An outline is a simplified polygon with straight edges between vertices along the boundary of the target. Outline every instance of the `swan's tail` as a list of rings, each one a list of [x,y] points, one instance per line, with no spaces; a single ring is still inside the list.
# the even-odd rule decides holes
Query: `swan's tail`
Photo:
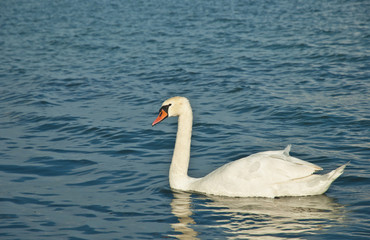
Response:
[[[349,162],[335,169],[330,172],[323,175],[317,174],[313,174],[303,178],[299,178],[294,181],[290,181],[284,186],[286,189],[286,193],[279,196],[300,196],[319,195],[325,193],[333,182],[342,174],[345,168],[349,163]]]
[[[330,186],[343,172],[345,168],[349,163],[349,162],[339,167],[324,175],[319,175],[319,181],[323,184],[319,184],[321,185],[318,189],[317,193],[315,194],[322,194],[327,191]]]
[[[331,183],[332,182],[338,178],[343,172],[345,168],[350,162],[347,163],[341,166],[336,169],[331,171],[332,172],[327,173],[328,181],[329,179]]]

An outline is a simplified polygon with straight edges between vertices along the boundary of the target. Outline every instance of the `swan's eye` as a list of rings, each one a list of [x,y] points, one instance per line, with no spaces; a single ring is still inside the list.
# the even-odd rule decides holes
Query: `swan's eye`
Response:
[[[159,109],[160,114],[163,109],[168,115],[168,110],[171,105],[172,104],[170,104],[162,106],[160,110]]]

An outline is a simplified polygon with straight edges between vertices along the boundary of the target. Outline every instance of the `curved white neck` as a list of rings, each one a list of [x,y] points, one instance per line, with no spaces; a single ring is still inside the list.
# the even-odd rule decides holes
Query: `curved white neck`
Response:
[[[192,125],[193,118],[191,106],[189,104],[189,108],[180,115],[178,119],[178,127],[176,141],[173,155],[169,173],[169,180],[171,188],[182,190],[186,190],[189,183],[189,178],[187,174],[189,165],[191,141]]]

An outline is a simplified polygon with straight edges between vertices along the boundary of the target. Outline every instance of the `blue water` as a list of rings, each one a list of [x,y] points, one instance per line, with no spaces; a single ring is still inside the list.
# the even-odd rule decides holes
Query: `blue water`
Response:
[[[301,1],[197,1],[193,0],[125,1],[19,1],[1,0],[0,8],[0,239],[7,239],[243,239],[370,239],[370,2],[365,0]],[[282,149],[289,144],[293,144],[292,155],[322,166],[325,172],[351,161],[344,173],[323,196],[271,199],[255,198],[227,198],[170,191],[168,180],[168,171],[175,139],[176,119],[169,119],[154,127],[150,127],[163,100],[176,95],[189,97],[194,111],[194,125],[189,176],[200,177],[230,161],[261,151]]]

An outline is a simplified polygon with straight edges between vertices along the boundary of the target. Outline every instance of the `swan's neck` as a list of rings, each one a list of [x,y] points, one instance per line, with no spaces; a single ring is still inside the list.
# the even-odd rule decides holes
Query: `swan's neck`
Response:
[[[191,107],[189,105],[189,110],[179,115],[178,123],[178,127],[176,141],[172,161],[170,168],[169,176],[169,180],[171,188],[182,190],[187,190],[189,183],[190,179],[187,174],[189,165],[190,155],[191,139],[192,127],[192,123],[193,119]]]

